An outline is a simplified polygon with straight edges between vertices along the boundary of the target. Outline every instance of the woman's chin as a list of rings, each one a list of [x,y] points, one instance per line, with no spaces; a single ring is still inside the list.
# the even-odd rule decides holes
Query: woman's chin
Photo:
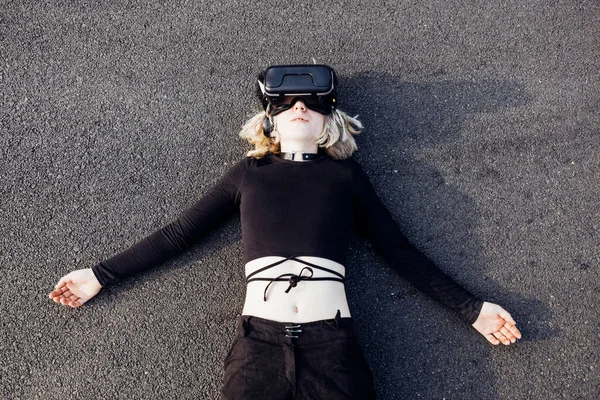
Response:
[[[302,129],[302,127],[298,127],[297,129],[293,129],[280,135],[281,137],[286,139],[293,140],[314,140],[317,136],[318,132],[314,132],[309,129]]]

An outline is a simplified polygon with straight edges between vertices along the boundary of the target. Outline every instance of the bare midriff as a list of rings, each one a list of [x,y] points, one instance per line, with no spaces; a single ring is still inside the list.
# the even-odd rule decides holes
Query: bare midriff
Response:
[[[250,315],[274,321],[304,323],[314,321],[334,318],[338,309],[341,317],[351,317],[346,297],[344,283],[333,280],[316,280],[309,279],[300,281],[286,293],[291,284],[287,281],[273,281],[268,288],[265,301],[265,289],[270,281],[257,280],[248,282],[245,302],[242,315]],[[300,276],[310,275],[306,268],[311,266],[295,260],[290,259],[256,274],[251,278],[265,278],[272,279],[285,274],[292,274]],[[297,256],[298,259],[336,272],[345,277],[345,267],[341,264],[325,258],[309,256]],[[256,259],[247,263],[245,267],[246,277],[260,269],[285,258],[278,256],[269,256]],[[339,276],[316,268],[312,268],[312,278],[339,278]]]

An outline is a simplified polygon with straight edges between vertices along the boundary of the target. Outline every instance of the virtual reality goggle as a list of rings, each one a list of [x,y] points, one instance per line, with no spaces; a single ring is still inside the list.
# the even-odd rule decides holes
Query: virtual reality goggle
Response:
[[[293,65],[271,66],[258,76],[258,89],[257,93],[260,97],[263,107],[269,115],[273,116],[290,109],[297,100],[302,100],[307,108],[325,115],[331,114],[337,105],[337,79],[333,69],[325,65],[312,65]]]

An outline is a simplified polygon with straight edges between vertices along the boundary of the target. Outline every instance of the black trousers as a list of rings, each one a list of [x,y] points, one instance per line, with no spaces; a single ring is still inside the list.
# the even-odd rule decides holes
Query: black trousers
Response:
[[[237,334],[232,346],[224,361],[225,370],[224,384],[221,390],[221,400],[249,400],[253,399],[268,400],[301,399],[356,399],[367,400],[376,398],[372,375],[359,344],[355,337],[351,318],[340,318],[339,311],[333,319],[298,324],[277,322],[252,316],[241,316],[238,321]]]

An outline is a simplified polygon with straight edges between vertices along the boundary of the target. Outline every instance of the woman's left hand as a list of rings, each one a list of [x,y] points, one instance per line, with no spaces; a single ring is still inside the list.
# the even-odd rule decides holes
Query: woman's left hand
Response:
[[[484,302],[477,320],[471,325],[480,333],[493,345],[497,345],[501,342],[505,345],[509,345],[516,342],[516,340],[521,338],[521,332],[516,328],[516,323],[508,312],[498,305],[494,303]]]

